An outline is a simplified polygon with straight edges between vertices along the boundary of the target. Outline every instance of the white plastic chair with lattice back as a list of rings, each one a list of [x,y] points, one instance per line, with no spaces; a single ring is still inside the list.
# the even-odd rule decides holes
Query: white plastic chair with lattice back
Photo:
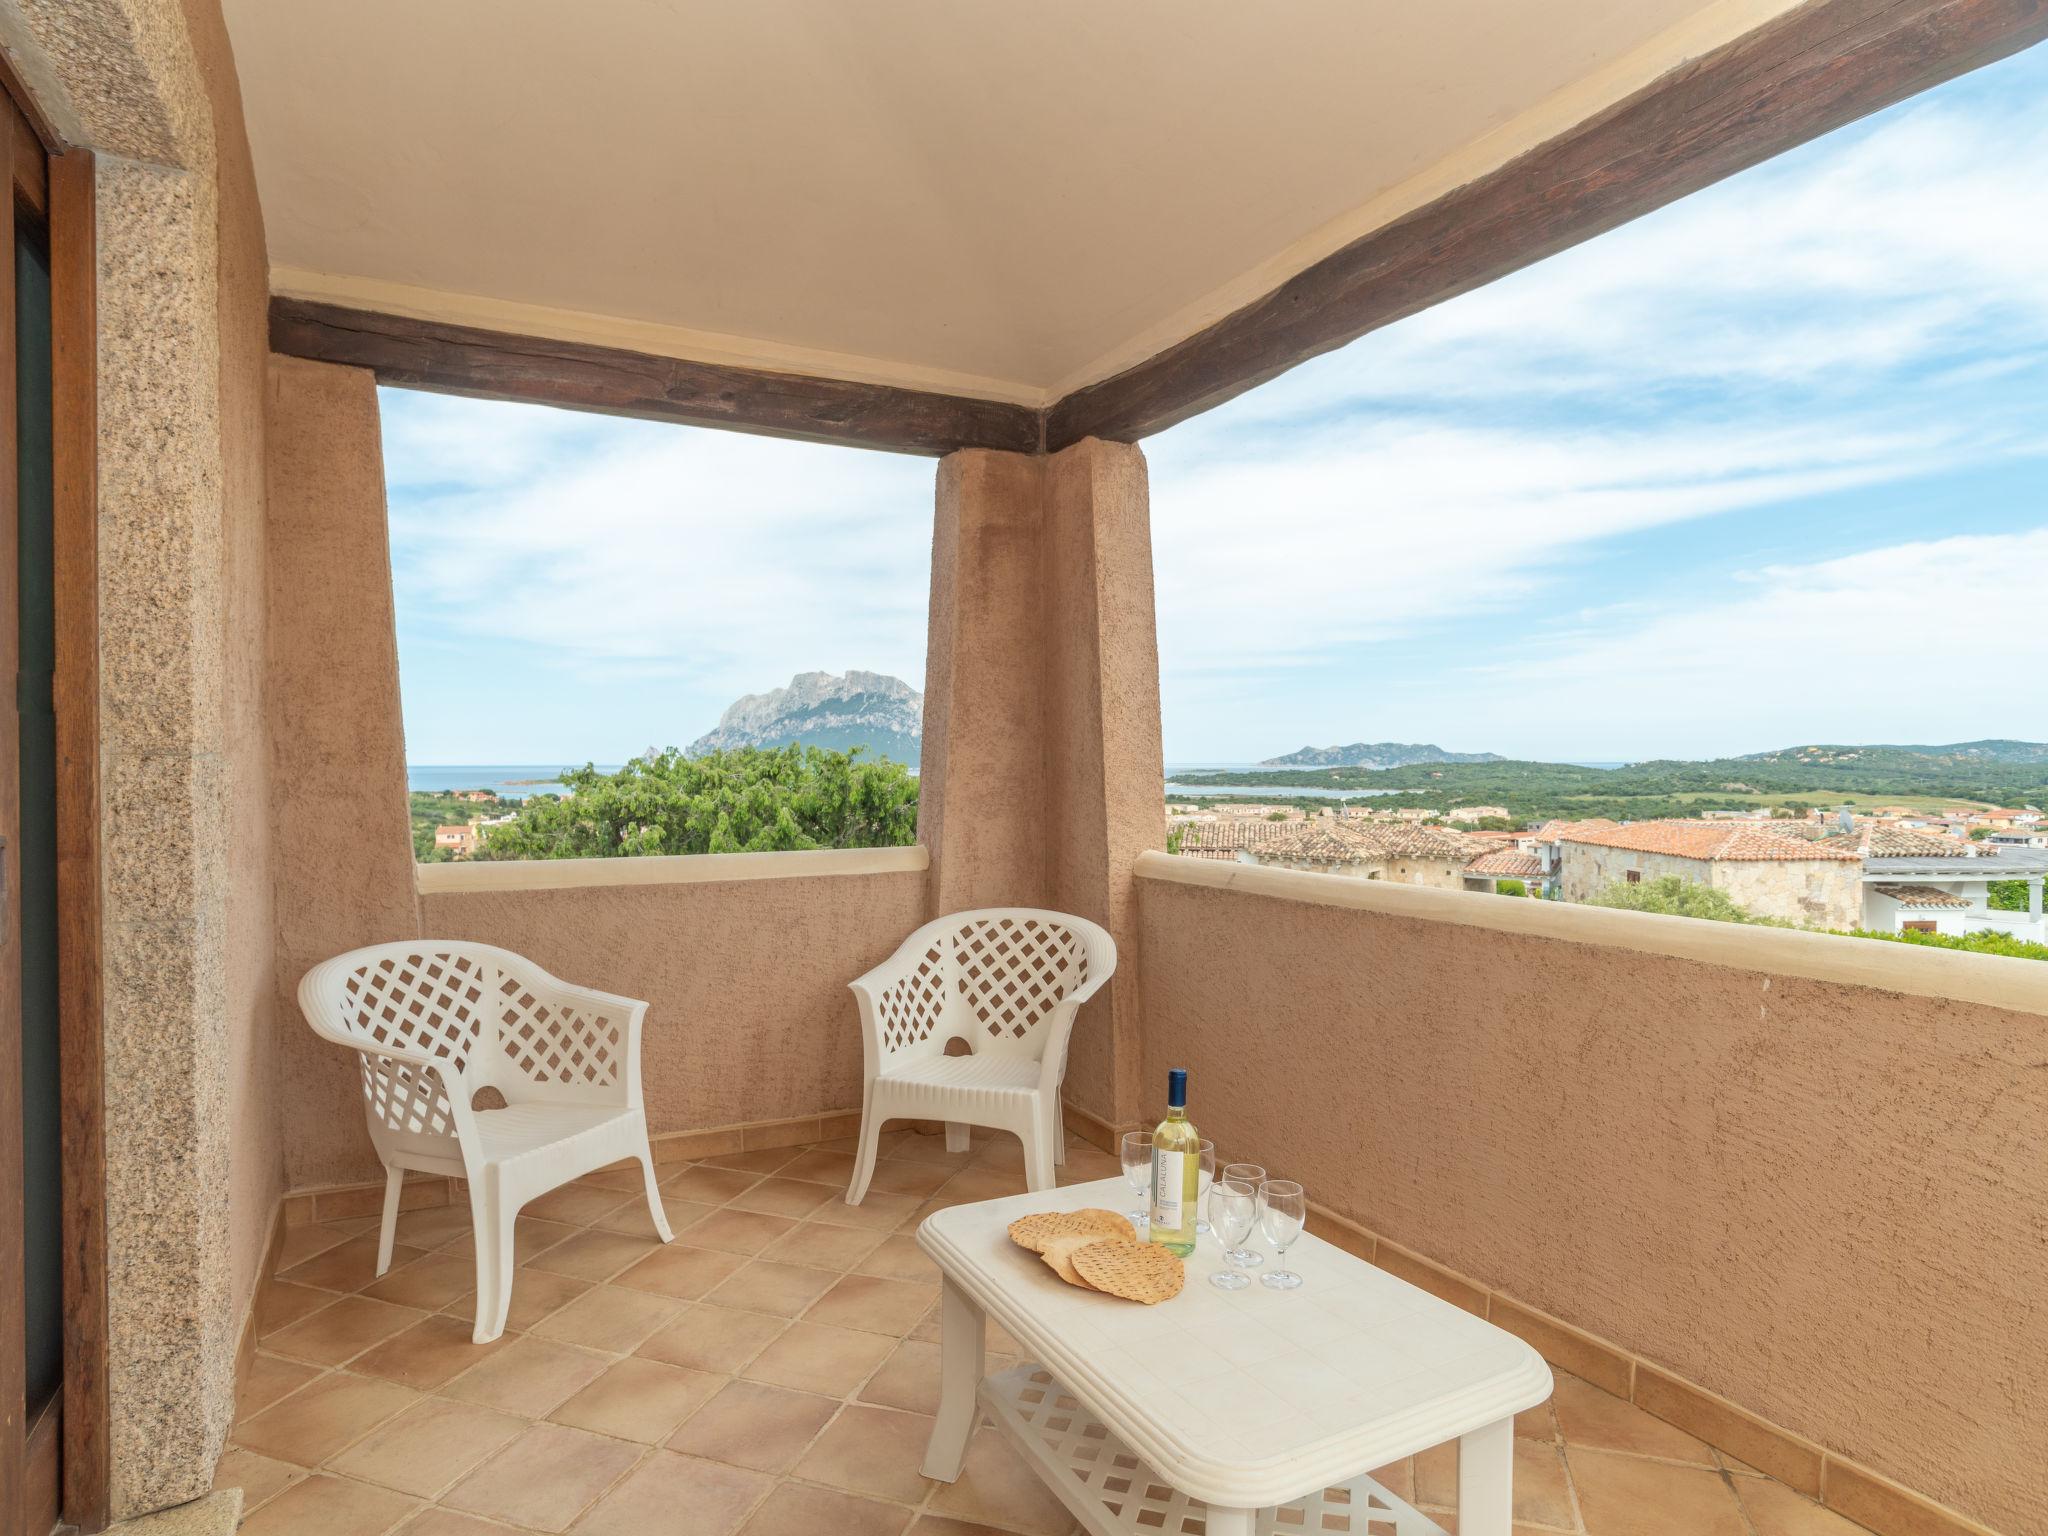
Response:
[[[1004,908],[969,911],[943,917],[918,929],[883,963],[849,985],[857,996],[863,1030],[865,1089],[860,1144],[846,1203],[860,1204],[872,1179],[881,1129],[890,1118],[933,1119],[946,1122],[949,1150],[966,1150],[969,1125],[1011,1131],[1023,1141],[1028,1189],[1035,1192],[1055,1187],[1055,1163],[1065,1161],[1060,1095],[1070,1033],[1078,1008],[1108,981],[1116,966],[1115,942],[1100,925],[1059,912]],[[953,1039],[965,1041],[972,1054],[945,1054]]]
[[[463,941],[417,941],[373,945],[329,959],[308,972],[298,988],[301,1008],[316,1034],[358,1052],[370,1134],[388,1176],[376,1273],[384,1274],[391,1264],[403,1173],[408,1170],[466,1178],[473,1217],[477,1266],[475,1342],[493,1341],[505,1328],[514,1276],[514,1218],[528,1201],[597,1169],[628,1158],[641,1163],[653,1227],[663,1243],[673,1240],[656,1186],[640,1081],[640,1039],[646,1003],[566,983],[509,950]],[[485,1087],[498,1090],[506,1107],[477,1109],[472,1102]]]

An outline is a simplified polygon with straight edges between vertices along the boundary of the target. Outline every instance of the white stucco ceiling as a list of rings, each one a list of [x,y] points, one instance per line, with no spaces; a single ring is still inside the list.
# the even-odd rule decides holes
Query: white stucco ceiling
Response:
[[[1785,7],[1778,0],[689,0],[226,0],[278,291],[477,324],[1038,402],[1136,361],[1237,306],[1357,235],[1518,152]]]

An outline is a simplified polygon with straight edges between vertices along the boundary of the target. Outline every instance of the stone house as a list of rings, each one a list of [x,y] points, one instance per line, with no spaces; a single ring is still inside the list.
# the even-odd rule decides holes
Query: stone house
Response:
[[[1718,888],[1750,913],[1810,927],[1849,930],[1862,919],[1862,858],[1858,852],[1785,836],[1749,824],[1694,821],[1650,821],[1615,825],[1590,823],[1563,824],[1550,833],[1558,847],[1558,887],[1564,901],[1586,903],[1613,883],[1643,883],[1670,876]]]

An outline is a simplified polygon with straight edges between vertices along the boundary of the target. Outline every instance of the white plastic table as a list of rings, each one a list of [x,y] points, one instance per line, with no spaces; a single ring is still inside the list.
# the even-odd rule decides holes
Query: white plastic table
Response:
[[[1306,1233],[1288,1251],[1285,1264],[1305,1277],[1301,1289],[1221,1291],[1207,1281],[1223,1265],[1213,1238],[1204,1237],[1178,1298],[1149,1307],[1069,1287],[1005,1233],[1009,1222],[1031,1210],[1125,1207],[1129,1191],[1116,1179],[948,1208],[922,1222],[917,1242],[942,1270],[942,1395],[922,1473],[945,1483],[958,1478],[969,1437],[982,1411],[1007,1433],[1082,1525],[1097,1536],[1180,1536],[1206,1522],[1206,1536],[1291,1536],[1391,1528],[1403,1536],[1444,1536],[1439,1526],[1371,1480],[1366,1472],[1453,1439],[1459,1441],[1460,1536],[1510,1536],[1513,1415],[1550,1397],[1552,1375],[1537,1351],[1513,1336]],[[991,1317],[1016,1339],[1030,1363],[985,1379],[985,1321]]]

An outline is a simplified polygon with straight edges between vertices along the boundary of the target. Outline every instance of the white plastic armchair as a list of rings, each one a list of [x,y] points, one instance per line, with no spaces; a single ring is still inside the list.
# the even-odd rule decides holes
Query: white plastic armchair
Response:
[[[1054,1187],[1056,1162],[1065,1160],[1060,1095],[1071,1028],[1078,1009],[1108,981],[1116,966],[1115,942],[1101,926],[1068,914],[1032,909],[1002,908],[967,911],[938,919],[913,932],[889,959],[849,985],[858,999],[863,1034],[865,1087],[860,1145],[846,1203],[860,1204],[872,1179],[882,1125],[893,1117],[946,1121],[949,1148],[964,1150],[969,1125],[1012,1131],[1024,1142],[1027,1185],[1034,1192]],[[952,1039],[966,1041],[971,1055],[945,1054]]]
[[[569,984],[509,950],[463,941],[424,941],[377,944],[332,958],[309,971],[299,985],[299,1005],[316,1034],[358,1052],[370,1135],[388,1174],[376,1273],[383,1274],[391,1264],[403,1173],[409,1170],[466,1178],[473,1219],[477,1267],[475,1342],[493,1341],[505,1328],[514,1272],[514,1221],[528,1200],[623,1158],[641,1162],[653,1227],[663,1243],[673,1240],[656,1187],[640,1082],[640,1039],[647,1003]],[[472,1101],[487,1086],[503,1095],[505,1108],[476,1109]]]

